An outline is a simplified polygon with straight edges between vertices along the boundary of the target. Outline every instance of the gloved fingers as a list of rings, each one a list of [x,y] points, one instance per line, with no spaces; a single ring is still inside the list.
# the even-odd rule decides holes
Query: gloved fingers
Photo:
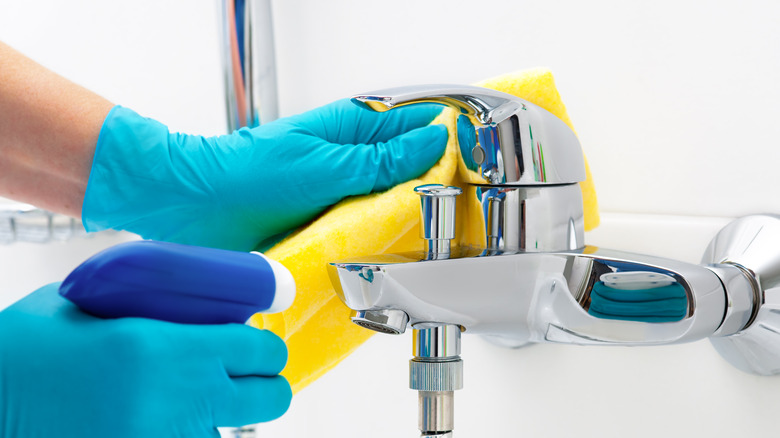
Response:
[[[96,318],[81,311],[72,303],[59,294],[60,282],[48,284],[42,287],[29,294],[7,308],[14,309],[19,312],[27,314],[34,314],[40,317],[46,317],[64,319],[75,322],[92,321]]]
[[[434,165],[443,155],[447,145],[448,135],[446,127],[442,125],[432,125],[417,129],[396,137],[385,143],[375,144],[376,152],[374,164],[377,170],[377,174],[372,191],[384,191],[398,184],[420,176]]]
[[[415,104],[380,113],[361,107],[347,99],[343,99],[325,106],[300,115],[299,123],[320,138],[332,143],[343,144],[372,144],[380,142],[386,142],[397,136],[418,128],[428,125],[443,109],[443,105],[431,104]]]
[[[217,427],[232,426],[238,426],[273,420],[284,414],[289,407],[292,396],[292,390],[286,379],[280,375],[275,377],[237,377],[231,379],[233,386],[227,401],[214,406],[214,422]]]
[[[370,144],[389,141],[393,138],[418,128],[429,125],[443,110],[445,106],[434,104],[416,104],[394,109],[381,113],[373,111],[352,104],[341,116],[345,119],[353,115],[357,116],[357,128],[353,131],[340,132],[336,139],[329,140],[338,143],[366,143]]]
[[[36,313],[46,312],[47,316],[53,316],[51,312],[55,312],[63,306],[67,307],[70,303],[58,294],[60,283],[53,283],[44,286],[30,293],[11,305],[9,309],[13,308],[22,311],[33,311]]]
[[[283,340],[268,330],[259,330],[249,326],[237,324],[223,324],[225,325],[201,326],[188,326],[197,329],[193,334],[197,338],[192,341],[204,346],[206,353],[217,355],[220,359],[226,371],[229,376],[275,376],[283,370],[287,361],[287,348]]]
[[[316,158],[301,160],[295,173],[305,176],[295,182],[298,197],[288,210],[296,208],[297,205],[326,207],[336,203],[347,196],[365,195],[375,191],[382,191],[421,175],[436,163],[444,153],[448,139],[447,128],[443,125],[429,125],[398,136],[385,143],[369,144],[333,144],[322,140],[314,147]]]

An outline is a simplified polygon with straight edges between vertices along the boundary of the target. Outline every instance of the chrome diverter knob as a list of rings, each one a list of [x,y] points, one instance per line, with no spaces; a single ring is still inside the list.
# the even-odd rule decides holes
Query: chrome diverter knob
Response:
[[[426,240],[426,255],[432,260],[449,258],[451,247],[451,239],[455,239],[456,197],[462,193],[461,188],[437,184],[431,184],[416,187],[415,192],[420,195],[420,210],[421,214],[420,237]]]

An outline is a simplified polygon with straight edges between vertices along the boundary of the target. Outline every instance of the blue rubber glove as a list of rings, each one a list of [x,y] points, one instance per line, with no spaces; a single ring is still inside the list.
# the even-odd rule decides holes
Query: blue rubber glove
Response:
[[[281,119],[257,128],[239,130],[230,135],[210,138],[170,133],[166,126],[121,107],[114,107],[104,122],[99,138],[84,202],[82,217],[85,228],[90,232],[111,228],[135,232],[144,238],[243,251],[267,248],[292,230],[308,222],[345,197],[383,191],[420,175],[438,161],[446,147],[447,131],[443,125],[427,126],[442,108],[436,105],[416,105],[384,113],[363,110],[345,99],[299,115]]]
[[[100,319],[84,314],[57,293],[59,284],[50,284],[29,295],[0,313],[0,436],[9,438],[60,437],[70,438],[95,437],[131,438],[144,437],[219,437],[216,426],[236,426],[274,419],[285,413],[291,399],[291,391],[286,379],[277,375],[286,364],[287,352],[284,343],[272,333],[237,324],[211,325],[185,325],[140,318]]]

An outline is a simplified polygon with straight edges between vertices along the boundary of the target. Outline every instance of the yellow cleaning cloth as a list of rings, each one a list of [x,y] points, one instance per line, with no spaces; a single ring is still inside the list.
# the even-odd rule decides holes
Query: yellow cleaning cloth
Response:
[[[474,190],[463,183],[462,161],[458,159],[458,150],[455,125],[456,113],[446,109],[433,123],[444,123],[451,134],[446,151],[440,162],[418,179],[401,184],[383,193],[347,199],[338,204],[304,228],[299,230],[266,252],[267,256],[280,262],[292,272],[297,285],[297,297],[291,308],[279,314],[253,316],[249,324],[273,331],[287,342],[289,353],[288,365],[283,373],[296,393],[318,378],[346,357],[375,333],[350,322],[351,311],[336,296],[326,271],[327,263],[348,257],[423,249],[423,241],[419,237],[419,198],[412,189],[418,185],[435,183],[458,186],[468,190]],[[509,93],[541,106],[573,127],[554,83],[551,72],[545,69],[534,69],[487,80],[476,85]],[[464,236],[457,244],[484,244],[482,217],[480,207],[458,202],[458,236]],[[583,194],[586,231],[595,228],[599,221],[597,202],[590,172],[586,162],[587,180],[580,184]],[[465,193],[458,199],[477,199]]]

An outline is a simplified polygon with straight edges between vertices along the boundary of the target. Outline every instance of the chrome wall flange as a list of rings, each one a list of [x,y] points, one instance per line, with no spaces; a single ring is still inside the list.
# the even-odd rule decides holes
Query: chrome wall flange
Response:
[[[739,268],[750,283],[752,305],[750,315],[744,314],[745,325],[733,333],[726,332],[719,336],[717,332],[710,340],[717,351],[730,363],[742,371],[760,375],[771,375],[780,374],[780,215],[752,215],[735,220],[722,229],[713,239],[704,253],[702,263],[707,264],[733,265]],[[747,289],[743,288],[729,288],[728,307],[727,313],[723,326],[729,322],[729,314],[740,306],[740,302],[746,300],[745,296],[732,295],[731,291]]]

